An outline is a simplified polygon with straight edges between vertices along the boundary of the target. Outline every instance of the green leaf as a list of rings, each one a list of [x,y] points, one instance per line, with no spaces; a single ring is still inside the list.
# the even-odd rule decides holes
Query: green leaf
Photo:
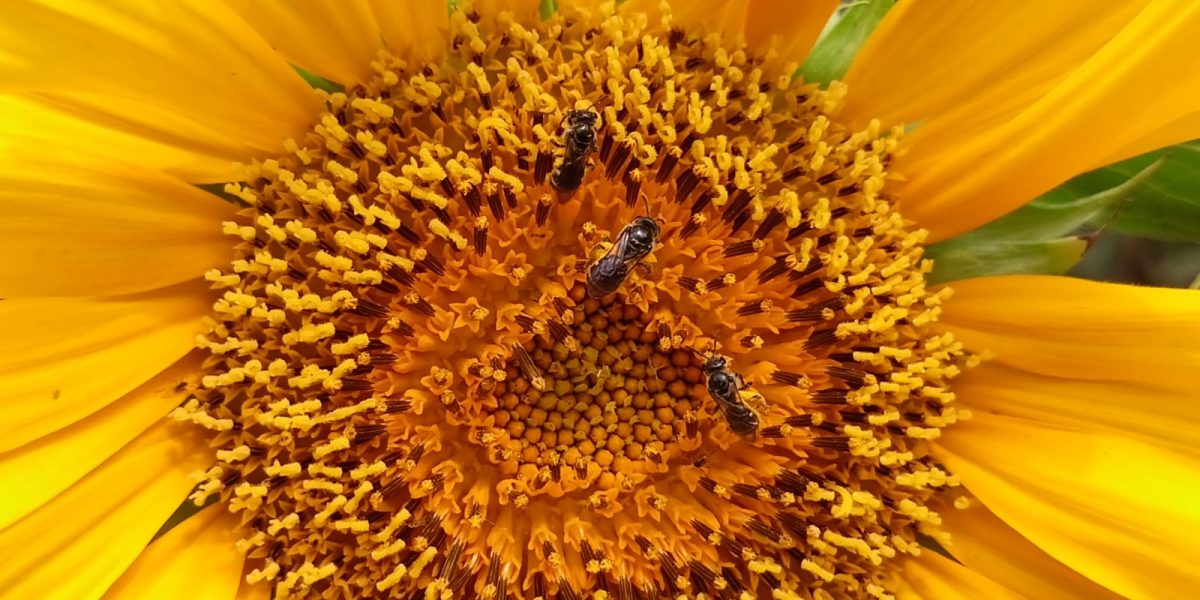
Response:
[[[1161,149],[1077,176],[1014,212],[963,236],[974,240],[989,239],[1043,240],[1073,232],[1082,227],[1102,228],[1107,227],[1124,234],[1163,241],[1200,242],[1200,140]]]
[[[1111,222],[1114,216],[1128,207],[1129,202],[1141,187],[1149,181],[1162,166],[1162,161],[1153,161],[1128,175],[1117,178],[1106,178],[1102,185],[1098,181],[1086,187],[1069,182],[1049,192],[1014,211],[973,231],[946,242],[965,243],[1012,241],[1045,241],[1071,234],[1090,235]]]
[[[915,534],[916,541],[922,546],[947,558],[961,564],[962,563],[939,542],[934,538],[918,531]]]
[[[324,78],[293,64],[292,67],[309,85],[315,89],[320,89],[332,93],[343,92],[345,87],[341,84]]]
[[[927,278],[934,284],[981,276],[1022,273],[1064,274],[1080,260],[1094,238],[1127,205],[1130,198],[1158,172],[1162,165],[1161,159],[1144,165],[1130,176],[1108,180],[1110,187],[1097,186],[1090,194],[1083,188],[1059,187],[1015,211],[964,235],[932,245],[926,249],[926,257],[934,259],[934,270]]]
[[[1078,262],[1088,247],[1087,240],[1074,237],[1065,237],[1051,240],[1037,241],[1006,241],[952,244],[959,238],[936,244],[926,249],[925,256],[934,260],[934,269],[926,278],[930,285],[977,277],[1012,274],[1063,274]]]
[[[151,541],[155,540],[164,535],[172,529],[198,513],[202,510],[216,503],[219,498],[219,495],[211,495],[206,499],[202,505],[197,505],[191,499],[185,500],[167,520],[163,524],[160,528],[154,535]]]
[[[806,82],[819,83],[823,87],[845,74],[859,50],[886,13],[894,5],[894,0],[860,0],[841,7],[837,12],[798,72]]]
[[[540,18],[544,21],[549,19],[558,11],[556,0],[540,0],[539,9]]]
[[[1137,173],[1146,163],[1161,162],[1161,167],[1133,192],[1130,202],[1122,209],[1112,225],[1114,230],[1129,235],[1167,241],[1200,242],[1200,140],[1173,146],[1142,155],[1078,177],[1067,183],[1071,188],[1088,190]]]
[[[225,184],[221,183],[213,183],[211,184],[198,184],[195,186],[206,192],[214,195],[225,201],[243,208],[251,205],[239,197],[224,191]]]

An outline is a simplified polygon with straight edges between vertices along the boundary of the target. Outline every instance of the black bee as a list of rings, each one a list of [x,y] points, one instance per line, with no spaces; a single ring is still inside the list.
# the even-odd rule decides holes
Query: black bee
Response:
[[[567,128],[564,138],[566,149],[562,162],[552,171],[549,177],[553,187],[561,193],[572,193],[581,185],[586,169],[588,157],[596,148],[596,126],[600,115],[590,109],[578,110],[573,109],[566,113]]]
[[[712,354],[707,357],[703,366],[703,371],[707,378],[707,390],[722,411],[730,430],[743,437],[752,440],[756,438],[759,423],[758,414],[741,400],[740,391],[743,384],[740,376],[728,369],[727,359],[721,355]]]
[[[636,265],[653,250],[660,232],[659,225],[652,219],[644,216],[636,218],[634,222],[624,227],[614,243],[602,257],[591,265],[587,271],[587,291],[590,296],[598,298],[615,291],[627,277],[632,269]]]

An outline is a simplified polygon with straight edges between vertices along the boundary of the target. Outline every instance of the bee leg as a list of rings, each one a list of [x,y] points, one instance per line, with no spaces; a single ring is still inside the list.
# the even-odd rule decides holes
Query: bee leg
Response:
[[[706,413],[710,418],[718,415],[724,416],[724,408],[719,402],[714,400],[711,404],[707,403],[703,403],[702,405],[705,415]]]
[[[600,242],[592,246],[588,253],[589,259],[593,262],[598,260],[607,254],[612,245],[608,242]]]
[[[644,261],[638,261],[633,268],[634,270],[640,278],[648,278],[652,273],[652,268],[650,264]]]
[[[740,373],[736,372],[732,372],[732,373],[736,380],[737,385],[740,390],[744,390],[749,387]]]
[[[757,392],[750,392],[746,398],[746,402],[749,407],[759,413],[765,411],[768,407],[767,402],[764,396]]]

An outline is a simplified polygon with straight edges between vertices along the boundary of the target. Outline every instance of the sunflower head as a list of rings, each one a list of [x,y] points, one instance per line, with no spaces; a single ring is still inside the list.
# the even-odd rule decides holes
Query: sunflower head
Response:
[[[937,508],[953,500],[957,481],[930,458],[927,442],[963,416],[946,385],[971,359],[950,335],[930,330],[945,294],[925,289],[924,234],[897,214],[885,188],[902,131],[850,126],[837,118],[844,86],[806,86],[768,50],[752,50],[738,40],[676,26],[668,10],[657,17],[572,7],[536,25],[460,6],[451,17],[451,50],[437,63],[383,53],[365,82],[325,97],[327,111],[305,138],[287,141],[285,154],[246,166],[246,183],[225,188],[248,206],[224,229],[237,243],[237,259],[206,276],[222,293],[199,345],[210,353],[190,399],[174,416],[207,427],[217,454],[195,498],[217,495],[243,518],[251,581],[269,581],[279,596],[327,597],[720,598],[887,597],[895,582],[894,557],[919,552],[918,535],[937,535]]]

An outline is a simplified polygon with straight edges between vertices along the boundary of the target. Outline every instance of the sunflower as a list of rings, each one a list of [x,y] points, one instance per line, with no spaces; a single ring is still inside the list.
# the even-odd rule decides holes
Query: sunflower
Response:
[[[1200,294],[1057,278],[1008,275],[927,287],[924,246],[980,226],[1077,173],[1200,134],[1200,4],[1170,1],[898,3],[840,80],[821,88],[793,76],[837,2],[564,2],[423,2],[17,2],[0,6],[0,149],[3,159],[0,283],[4,404],[0,453],[0,589],[10,598],[818,598],[1183,597],[1197,586],[1200,417],[1193,378],[1200,360]],[[162,526],[184,501],[199,512],[169,528]]]

